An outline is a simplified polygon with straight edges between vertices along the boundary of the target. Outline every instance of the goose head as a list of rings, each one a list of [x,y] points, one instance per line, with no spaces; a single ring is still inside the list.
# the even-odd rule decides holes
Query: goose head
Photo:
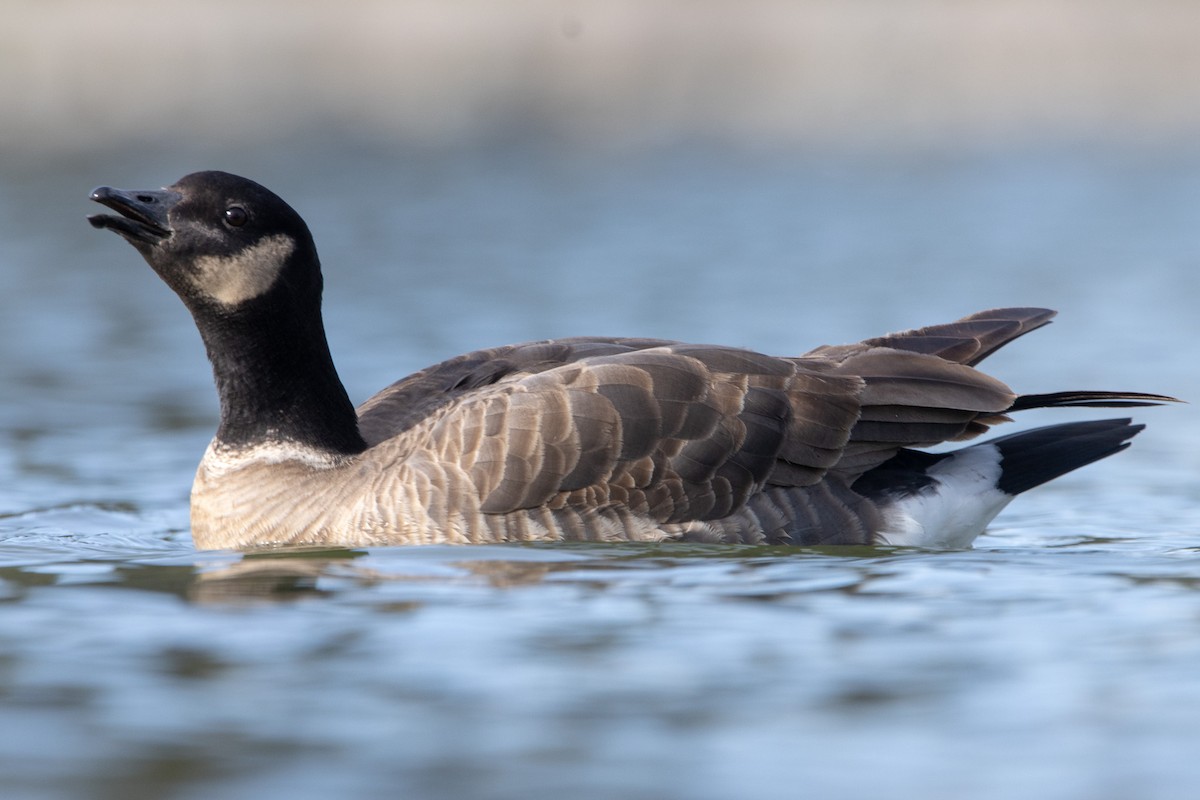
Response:
[[[222,409],[217,439],[222,445],[249,447],[266,442],[302,443],[324,452],[355,453],[365,447],[358,432],[355,413],[332,363],[321,317],[322,276],[313,238],[301,216],[279,197],[254,181],[224,172],[196,172],[161,190],[125,190],[101,186],[89,197],[117,213],[89,216],[90,225],[115,232],[131,244],[190,310],[211,361]]]
[[[90,215],[89,222],[98,229],[112,230],[131,244],[195,314],[233,312],[260,304],[264,299],[307,298],[320,294],[319,263],[311,234],[301,216],[273,192],[248,179],[216,170],[189,174],[171,186],[157,190],[126,190],[103,186],[92,191],[90,198],[117,213]]]

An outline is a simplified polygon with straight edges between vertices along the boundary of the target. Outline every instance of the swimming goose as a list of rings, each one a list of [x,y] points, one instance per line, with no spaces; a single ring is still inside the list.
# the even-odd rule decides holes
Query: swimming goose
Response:
[[[246,548],[277,545],[352,546],[559,540],[901,545],[965,548],[1015,495],[1123,449],[1143,427],[1121,418],[1053,425],[935,454],[913,449],[976,436],[1022,408],[1147,405],[1171,399],[1143,393],[1085,391],[1023,396],[973,367],[1001,346],[1049,322],[1055,311],[1037,308],[1005,308],[844,346],[822,346],[800,357],[773,357],[741,349],[640,338],[569,338],[498,347],[451,358],[392,384],[355,409],[334,369],[321,318],[322,276],[314,243],[304,220],[278,196],[248,179],[214,171],[191,174],[161,191],[94,190],[90,198],[116,212],[88,217],[93,227],[115,231],[133,246],[188,307],[204,341],[220,399],[220,425],[198,468],[191,496],[191,529],[198,548]]]

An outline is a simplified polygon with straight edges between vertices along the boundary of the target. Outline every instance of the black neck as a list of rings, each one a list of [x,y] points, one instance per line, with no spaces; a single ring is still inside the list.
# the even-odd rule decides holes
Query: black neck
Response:
[[[216,439],[222,444],[238,447],[271,442],[292,442],[336,454],[355,454],[367,448],[358,430],[356,413],[334,367],[321,319],[319,297],[314,308],[289,309],[293,313],[278,313],[279,306],[288,300],[270,296],[273,292],[230,312],[203,311],[195,315],[213,367],[221,408],[221,420]]]

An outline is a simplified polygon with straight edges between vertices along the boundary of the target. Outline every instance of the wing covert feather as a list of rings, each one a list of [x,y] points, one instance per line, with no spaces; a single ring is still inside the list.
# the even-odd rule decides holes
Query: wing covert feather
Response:
[[[475,485],[483,512],[500,513],[538,506],[623,504],[665,523],[724,517],[738,509],[782,467],[791,480],[815,483],[836,460],[857,417],[862,381],[856,377],[809,373],[790,361],[727,348],[659,346],[582,358],[537,372],[509,376],[446,401],[430,415],[382,446],[433,449],[444,459],[458,464]]]

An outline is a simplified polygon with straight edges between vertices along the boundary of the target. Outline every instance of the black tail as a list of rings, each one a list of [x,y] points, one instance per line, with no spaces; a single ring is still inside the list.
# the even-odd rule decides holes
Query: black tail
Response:
[[[1019,494],[1076,469],[1126,449],[1129,445],[1129,440],[1144,428],[1142,424],[1133,425],[1128,418],[1055,424],[990,440],[982,445],[994,445],[1000,450],[1002,474],[997,487],[1010,495]],[[1065,393],[1073,397],[1085,393]],[[1069,401],[1066,405],[1077,404]]]
[[[1065,391],[1045,394],[1029,394],[1018,396],[1007,411],[1017,411],[1036,408],[1061,407],[1123,407],[1152,406],[1172,402],[1180,402],[1175,398],[1163,395],[1133,392],[1087,391]]]

